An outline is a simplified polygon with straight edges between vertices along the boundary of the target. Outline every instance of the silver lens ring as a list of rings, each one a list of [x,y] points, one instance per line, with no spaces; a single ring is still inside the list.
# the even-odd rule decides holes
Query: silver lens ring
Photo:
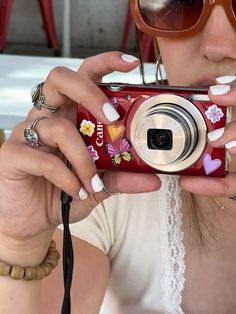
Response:
[[[179,162],[182,160],[186,159],[193,151],[196,146],[197,141],[198,137],[198,132],[196,124],[193,118],[189,113],[189,112],[179,106],[173,106],[173,104],[169,104],[164,105],[159,105],[158,108],[151,114],[161,114],[168,115],[174,119],[179,122],[180,126],[185,131],[186,137],[182,140],[185,142],[185,146],[182,154],[177,158],[175,162]]]
[[[130,130],[130,135],[131,141],[135,150],[142,160],[150,166],[160,171],[172,173],[173,172],[178,172],[188,168],[198,160],[202,154],[206,146],[207,140],[207,129],[205,121],[199,109],[190,101],[180,96],[171,94],[160,94],[162,95],[153,96],[143,102],[136,111],[132,119]],[[147,142],[147,131],[151,128],[169,129],[173,134],[173,149],[170,151],[162,151],[148,149]]]

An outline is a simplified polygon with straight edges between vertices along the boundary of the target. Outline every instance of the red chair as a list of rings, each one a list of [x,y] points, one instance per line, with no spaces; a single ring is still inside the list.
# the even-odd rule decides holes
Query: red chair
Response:
[[[156,60],[155,52],[154,49],[153,40],[152,36],[148,35],[144,33],[141,33],[140,38],[140,48],[143,62],[155,62]]]
[[[155,55],[153,45],[153,41],[152,37],[148,35],[143,33],[142,35],[141,33],[141,44],[140,42],[141,48],[141,52],[143,61],[150,62],[154,62],[155,60]],[[121,48],[122,51],[125,51],[127,46],[127,43],[130,31],[133,24],[131,9],[129,4],[128,4],[124,30],[122,39]]]
[[[7,31],[10,15],[12,7],[12,0],[7,0],[9,1],[3,0],[1,0],[0,3],[0,51],[3,51],[3,49],[5,45],[5,43]]]
[[[127,14],[126,17],[124,30],[122,39],[121,48],[122,51],[125,51],[127,44],[128,39],[131,28],[133,24],[131,9],[130,5],[128,4],[127,10]]]
[[[50,0],[39,0],[39,2],[41,13],[43,19],[44,27],[46,33],[47,39],[49,46],[53,48],[54,50],[54,54],[56,55],[60,55],[58,42],[55,29],[54,22],[53,12],[52,1]],[[5,46],[7,32],[12,6],[12,0],[0,0],[0,51],[2,52]]]

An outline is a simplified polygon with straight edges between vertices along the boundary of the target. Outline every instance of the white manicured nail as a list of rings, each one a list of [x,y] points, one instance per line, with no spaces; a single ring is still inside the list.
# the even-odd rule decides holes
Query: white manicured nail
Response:
[[[78,195],[80,196],[78,197],[82,200],[84,200],[88,198],[88,194],[82,186],[81,188]]]
[[[216,81],[221,84],[227,84],[232,83],[235,79],[236,81],[236,76],[234,75],[225,75],[227,76],[223,76],[216,78]]]
[[[97,175],[95,175],[92,179],[91,181],[92,187],[94,191],[94,192],[98,192],[102,191],[104,187],[102,182],[99,176]]]
[[[134,56],[126,54],[123,54],[121,58],[125,61],[131,63],[135,61],[140,60]]]
[[[236,147],[236,140],[232,140],[234,141],[228,142],[225,146],[227,150],[228,148],[228,150],[232,148]]]
[[[222,95],[228,93],[230,90],[230,86],[228,85],[214,85],[216,86],[212,86],[211,85],[210,90],[213,95]]]
[[[105,103],[103,106],[103,112],[106,118],[111,122],[118,120],[120,117],[120,116],[112,104],[108,103]]]
[[[207,134],[209,141],[211,141],[212,142],[217,140],[224,134],[225,128],[221,128],[219,129],[218,129],[208,133],[208,136]]]

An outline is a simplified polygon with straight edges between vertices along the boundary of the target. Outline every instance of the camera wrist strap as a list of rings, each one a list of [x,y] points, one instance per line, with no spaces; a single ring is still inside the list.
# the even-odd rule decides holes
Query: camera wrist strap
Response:
[[[73,248],[71,235],[69,226],[70,208],[70,203],[72,202],[73,198],[63,191],[61,193],[61,211],[64,231],[63,232],[63,269],[64,291],[64,295],[62,307],[61,314],[71,314],[71,296],[70,294],[73,274],[74,260]],[[68,168],[72,168],[71,167],[67,161]]]

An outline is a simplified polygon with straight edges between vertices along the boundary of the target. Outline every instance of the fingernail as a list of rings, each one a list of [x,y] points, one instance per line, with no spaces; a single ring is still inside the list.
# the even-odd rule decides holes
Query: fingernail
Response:
[[[228,93],[230,90],[230,86],[228,85],[214,85],[216,86],[212,86],[211,85],[210,90],[213,95],[222,95]]]
[[[109,103],[105,103],[103,106],[103,112],[106,118],[111,122],[118,120],[120,117],[119,113],[116,110],[113,106],[113,105]]]
[[[124,54],[120,57],[126,62],[127,62],[131,63],[135,61],[136,61],[140,60],[136,57],[131,55],[126,54]]]
[[[234,75],[225,75],[227,76],[223,76],[216,78],[216,81],[221,84],[227,84],[232,83],[235,79],[236,81],[236,76]]]
[[[207,135],[210,142],[216,141],[217,140],[224,134],[225,128],[220,128],[208,133],[208,135]]]
[[[102,191],[104,187],[102,182],[99,176],[97,175],[95,175],[92,179],[91,181],[92,187],[94,191],[94,192],[98,192]]]
[[[82,186],[78,194],[80,199],[83,200],[87,199],[88,198],[88,194]]]
[[[230,149],[236,147],[236,140],[232,140],[234,141],[229,142],[225,145],[226,149]]]

